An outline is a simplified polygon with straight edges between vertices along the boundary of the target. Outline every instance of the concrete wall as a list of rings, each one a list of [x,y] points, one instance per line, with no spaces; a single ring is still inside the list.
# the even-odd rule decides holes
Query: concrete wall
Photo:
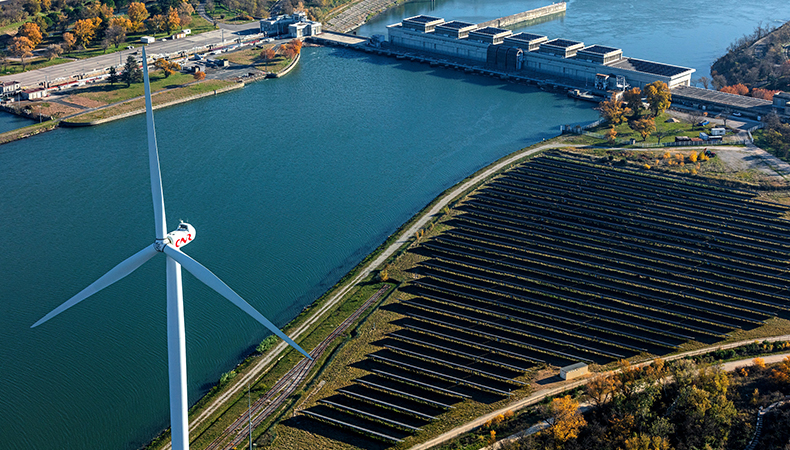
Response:
[[[526,21],[549,15],[561,13],[565,13],[566,9],[566,2],[561,2],[532,10],[519,13],[512,15],[477,24],[481,28],[489,26],[500,28]]]

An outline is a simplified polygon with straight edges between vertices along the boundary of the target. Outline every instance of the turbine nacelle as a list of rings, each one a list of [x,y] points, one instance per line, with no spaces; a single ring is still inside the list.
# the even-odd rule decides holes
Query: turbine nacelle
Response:
[[[182,222],[177,229],[167,234],[163,240],[157,240],[154,245],[155,249],[160,252],[163,252],[165,248],[168,244],[180,249],[194,239],[196,235],[196,232],[193,226],[187,223]]]

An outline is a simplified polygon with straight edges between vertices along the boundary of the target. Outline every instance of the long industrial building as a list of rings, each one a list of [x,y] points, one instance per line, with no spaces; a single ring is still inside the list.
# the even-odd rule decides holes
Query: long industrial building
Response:
[[[597,45],[585,46],[583,42],[564,39],[551,39],[537,34],[523,33],[514,34],[511,30],[492,27],[479,27],[475,24],[459,21],[446,22],[441,18],[423,15],[406,18],[400,23],[388,26],[388,39],[391,45],[483,63],[491,68],[503,71],[535,73],[545,78],[564,79],[603,90],[621,89],[627,86],[641,88],[648,84],[658,80],[665,82],[670,88],[683,85],[688,86],[694,69],[623,56],[621,49]]]

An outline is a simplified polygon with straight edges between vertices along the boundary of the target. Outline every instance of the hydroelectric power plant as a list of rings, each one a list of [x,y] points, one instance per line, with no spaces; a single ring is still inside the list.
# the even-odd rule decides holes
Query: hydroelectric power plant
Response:
[[[582,42],[564,38],[550,38],[544,35],[524,32],[514,34],[511,30],[501,27],[526,17],[532,18],[557,14],[565,11],[564,2],[479,24],[425,15],[412,16],[387,27],[387,36],[375,35],[369,38],[331,33],[324,33],[311,39],[316,43],[336,45],[448,67],[515,80],[532,82],[540,85],[566,89],[583,88],[597,95],[591,99],[610,96],[612,91],[622,91],[631,87],[642,87],[656,81],[662,81],[672,88],[679,86],[689,86],[695,69],[625,56],[620,48],[601,45],[586,45]]]

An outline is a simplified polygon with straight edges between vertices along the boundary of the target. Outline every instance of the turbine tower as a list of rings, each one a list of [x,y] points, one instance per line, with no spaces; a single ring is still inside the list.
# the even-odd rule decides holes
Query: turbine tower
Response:
[[[189,224],[182,222],[175,231],[167,234],[164,202],[152,107],[146,52],[142,50],[150,173],[155,225],[155,239],[153,243],[119,264],[86,288],[33,324],[31,328],[40,325],[97,292],[130,274],[144,263],[159,253],[166,254],[168,359],[172,449],[177,450],[188,450],[189,442],[187,385],[184,318],[181,272],[181,267],[186,268],[191,274],[262,324],[287,343],[310,359],[310,355],[237,294],[208,269],[180,250],[195,238],[195,229]]]

